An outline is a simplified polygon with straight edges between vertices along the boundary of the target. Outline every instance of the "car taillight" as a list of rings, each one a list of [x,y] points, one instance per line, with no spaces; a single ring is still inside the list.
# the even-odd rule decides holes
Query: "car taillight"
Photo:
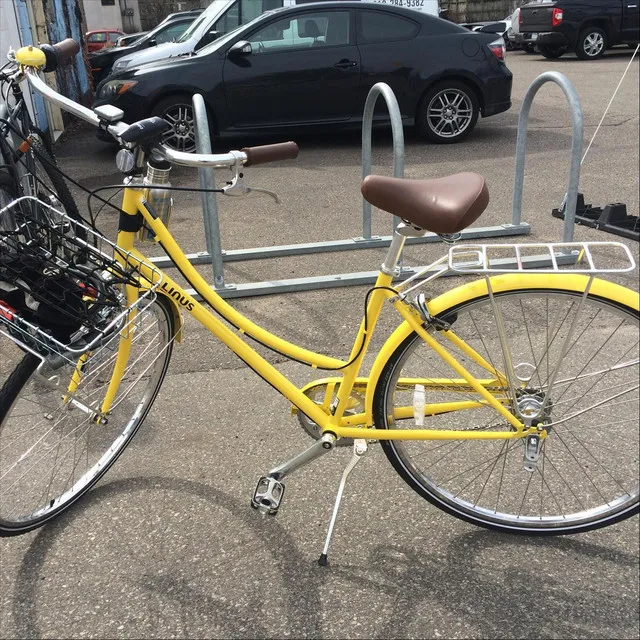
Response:
[[[498,59],[503,62],[505,61],[506,53],[506,47],[503,38],[500,38],[488,44],[489,48]]]
[[[552,12],[552,26],[555,27],[559,26],[562,22],[563,18],[563,10],[559,8],[554,8]]]

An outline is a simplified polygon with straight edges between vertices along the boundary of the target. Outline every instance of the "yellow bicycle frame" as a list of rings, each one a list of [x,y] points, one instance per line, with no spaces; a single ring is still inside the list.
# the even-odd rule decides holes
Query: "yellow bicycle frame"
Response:
[[[417,311],[391,291],[392,276],[380,272],[366,310],[367,329],[363,318],[348,361],[316,353],[290,343],[255,324],[232,307],[215,292],[190,263],[167,228],[148,206],[143,188],[126,187],[121,210],[128,216],[140,216],[181,273],[203,300],[235,328],[231,329],[162,271],[158,291],[191,315],[218,338],[259,375],[323,430],[339,437],[405,440],[500,439],[520,438],[530,433],[539,433],[536,428],[527,428],[509,409],[509,399],[505,397],[505,377],[451,331],[439,332],[453,345],[488,372],[489,378],[477,379],[468,371],[431,335]],[[419,429],[373,429],[373,395],[384,366],[399,344],[414,330],[458,375],[460,379],[400,379],[397,385],[411,387],[418,383],[433,389],[451,388],[452,393],[463,391],[477,394],[478,400],[464,400],[426,405],[425,414],[430,415],[485,406],[491,407],[513,428],[500,431],[466,431]],[[242,338],[243,334],[286,356],[314,367],[340,371],[342,376],[315,381],[300,389],[261,356]],[[565,289],[584,292],[588,277],[576,275],[512,274],[490,279],[493,292],[517,289]],[[404,320],[379,352],[368,378],[357,377],[384,302],[390,298]],[[487,281],[481,280],[461,286],[429,302],[429,313],[434,316],[461,302],[487,295]],[[116,365],[101,410],[106,413],[115,395],[124,372],[131,345],[131,335],[121,336]],[[128,253],[145,278],[156,282],[158,275],[149,267],[150,261],[134,248],[135,232],[119,231],[116,244]],[[590,291],[597,296],[606,286],[606,298],[617,299],[628,306],[638,308],[637,295],[622,287],[594,279]],[[330,400],[319,404],[305,394],[310,388],[326,383],[338,387],[336,407],[330,408]],[[353,391],[365,394],[365,411],[356,415],[345,415]],[[412,417],[413,407],[395,408],[394,418]],[[128,286],[127,298],[131,303],[138,290]]]

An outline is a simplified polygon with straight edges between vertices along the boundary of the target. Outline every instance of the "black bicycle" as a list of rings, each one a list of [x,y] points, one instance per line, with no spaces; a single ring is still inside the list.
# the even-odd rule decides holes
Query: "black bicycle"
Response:
[[[78,221],[82,220],[77,206],[64,178],[58,170],[50,136],[38,128],[33,121],[20,85],[22,73],[11,52],[8,55],[8,61],[0,70],[0,209],[20,197],[29,196],[36,199],[25,200],[24,206],[32,208],[36,206],[37,201],[43,201]],[[57,65],[54,47],[42,44],[43,49],[49,46],[51,63],[46,70],[53,71]],[[2,225],[13,224],[7,217]],[[28,211],[31,216],[38,215],[38,211]]]

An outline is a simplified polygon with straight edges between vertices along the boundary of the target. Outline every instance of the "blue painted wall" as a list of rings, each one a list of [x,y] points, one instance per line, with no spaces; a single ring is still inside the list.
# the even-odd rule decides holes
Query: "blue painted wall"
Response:
[[[82,30],[82,16],[79,4],[80,0],[42,0],[47,20],[47,28],[50,42],[55,43],[68,38],[72,38],[82,44],[84,39],[84,34]],[[82,48],[76,56],[73,64],[68,65],[58,70],[56,75],[59,91],[71,99],[85,103],[89,100],[91,88],[87,67]]]
[[[82,44],[84,43],[84,35],[82,27],[82,16],[79,4],[80,0],[41,0],[44,11],[49,42],[53,44],[70,37]],[[88,69],[82,47],[72,64],[67,65],[55,72],[58,90],[62,94],[74,100],[88,105],[91,100],[91,87]],[[21,39],[23,46],[34,44],[35,25],[31,28],[28,11],[25,3],[19,0],[15,0],[15,4],[17,11],[21,35]],[[35,116],[39,127],[45,130],[49,129],[43,97],[33,91]]]
[[[49,42],[55,43],[68,38],[73,38],[76,42],[83,43],[84,37],[82,30],[82,15],[79,4],[83,0],[42,0],[47,18],[47,30],[49,34]],[[73,64],[68,65],[56,71],[56,79],[58,83],[58,90],[68,97],[79,102],[87,102],[91,89],[87,67],[81,48],[77,54]]]

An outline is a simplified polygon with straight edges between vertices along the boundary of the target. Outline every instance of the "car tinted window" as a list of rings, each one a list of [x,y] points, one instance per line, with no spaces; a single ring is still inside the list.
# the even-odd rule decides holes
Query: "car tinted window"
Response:
[[[489,33],[503,33],[506,29],[506,23],[502,22],[498,22],[483,26],[479,30],[480,32]]]
[[[117,41],[121,35],[121,34],[116,32],[112,32],[109,34],[109,38],[112,43],[118,42]]]
[[[165,29],[158,32],[155,37],[156,43],[158,44],[175,41],[178,37],[182,34],[189,23],[185,22],[179,22],[168,25]]]
[[[377,11],[363,11],[359,13],[358,42],[362,44],[398,40],[407,40],[413,38],[417,33],[419,29],[419,25],[414,21],[385,12]]]
[[[281,19],[271,23],[250,35],[248,39],[251,43],[254,54],[259,54],[289,50],[298,50],[319,47],[343,45],[349,44],[350,22],[350,13],[346,11],[328,11],[322,12],[307,13],[290,18]]]
[[[106,42],[107,38],[105,33],[101,32],[102,33],[95,33],[89,36],[88,38],[88,42]]]

